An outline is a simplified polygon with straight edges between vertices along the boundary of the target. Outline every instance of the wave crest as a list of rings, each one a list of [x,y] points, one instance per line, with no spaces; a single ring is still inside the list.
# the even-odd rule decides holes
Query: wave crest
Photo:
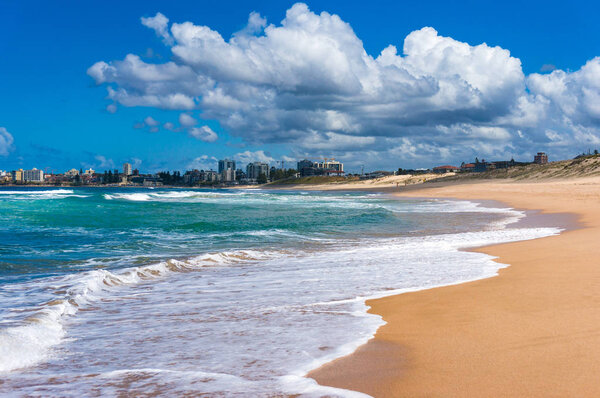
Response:
[[[53,285],[61,287],[56,290],[61,297],[53,299],[41,305],[41,309],[23,321],[24,325],[0,328],[0,359],[0,373],[35,365],[52,357],[52,349],[61,342],[66,334],[64,324],[68,317],[75,315],[79,310],[89,304],[97,301],[112,290],[124,285],[132,285],[163,277],[170,273],[181,272],[190,272],[206,267],[224,266],[263,260],[284,254],[275,251],[239,250],[235,251],[210,253],[183,260],[172,259],[146,266],[129,268],[116,272],[100,269],[67,276],[56,281]]]

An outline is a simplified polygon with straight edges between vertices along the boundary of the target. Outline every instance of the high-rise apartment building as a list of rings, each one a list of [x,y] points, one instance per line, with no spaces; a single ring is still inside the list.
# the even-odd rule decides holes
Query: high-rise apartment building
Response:
[[[22,180],[25,182],[43,182],[44,180],[44,172],[35,168],[31,169],[33,170],[23,170],[22,173]]]
[[[218,173],[212,170],[208,170],[204,171],[201,171],[200,174],[200,179],[203,181],[212,182],[216,182],[218,178]]]
[[[234,171],[236,170],[236,164],[235,160],[225,159],[223,160],[219,160],[218,163],[218,173],[222,173],[224,170],[231,169]]]
[[[299,172],[303,169],[306,168],[310,168],[314,167],[315,162],[305,159],[298,162],[297,163],[297,169]]]
[[[246,168],[246,174],[248,179],[257,180],[260,174],[264,174],[268,178],[270,174],[270,169],[267,163],[258,162],[254,162],[248,164]]]
[[[13,182],[18,183],[23,182],[23,170],[21,169],[13,171],[11,173],[13,181]]]
[[[225,168],[220,174],[222,183],[223,182],[230,182],[235,181],[236,177],[235,170],[231,168]]]
[[[236,164],[235,160],[226,159],[218,161],[218,171],[221,181],[226,182],[230,182],[235,181],[236,177],[236,173],[235,172],[236,168]]]
[[[125,176],[129,176],[132,175],[132,165],[128,163],[124,163],[123,166],[123,173]]]

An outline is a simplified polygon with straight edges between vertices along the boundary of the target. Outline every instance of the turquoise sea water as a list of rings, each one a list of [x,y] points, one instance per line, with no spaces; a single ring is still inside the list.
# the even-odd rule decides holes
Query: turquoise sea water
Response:
[[[205,394],[209,396],[349,395],[353,392],[321,388],[303,376],[308,370],[352,350],[368,339],[382,322],[378,317],[365,314],[364,298],[493,276],[499,266],[486,255],[459,251],[464,247],[558,234],[557,228],[513,228],[510,224],[524,214],[510,209],[483,207],[473,202],[434,200],[401,200],[377,193],[323,193],[292,191],[96,188],[59,189],[2,188],[0,198],[0,395],[80,396],[84,395]]]

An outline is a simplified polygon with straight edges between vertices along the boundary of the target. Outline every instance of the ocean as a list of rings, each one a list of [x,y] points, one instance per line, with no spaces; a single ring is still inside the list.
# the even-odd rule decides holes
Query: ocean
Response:
[[[459,200],[399,199],[381,193],[250,190],[92,188],[0,188],[0,396],[238,396],[267,397],[292,395],[309,396],[365,396],[354,392],[320,386],[303,375],[322,364],[349,353],[368,340],[383,323],[379,316],[367,314],[366,299],[490,277],[502,267],[489,255],[461,250],[487,244],[532,239],[559,233],[560,228],[523,226],[517,222],[525,213],[512,209]]]

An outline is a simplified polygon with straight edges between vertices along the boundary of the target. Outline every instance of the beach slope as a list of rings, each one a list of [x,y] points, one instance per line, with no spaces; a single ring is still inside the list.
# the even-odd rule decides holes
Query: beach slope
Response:
[[[512,265],[501,270],[498,277],[458,285],[399,295],[368,301],[372,313],[381,315],[387,323],[379,329],[375,337],[353,354],[330,363],[308,374],[321,384],[355,390],[379,397],[499,397],[600,396],[600,213],[600,177],[559,181],[549,180],[540,183],[501,181],[426,187],[397,194],[403,196],[498,200],[518,209],[539,209],[546,213],[576,213],[580,227],[555,236],[542,239],[491,246],[476,250],[498,257],[497,261]]]

